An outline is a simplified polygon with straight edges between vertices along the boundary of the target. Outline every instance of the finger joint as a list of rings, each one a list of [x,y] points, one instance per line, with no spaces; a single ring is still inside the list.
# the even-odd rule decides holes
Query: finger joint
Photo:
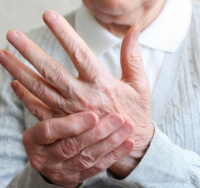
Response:
[[[94,150],[91,148],[87,148],[81,152],[79,156],[79,165],[78,163],[79,168],[83,170],[86,169],[91,168],[95,163],[96,165],[96,163],[98,159],[96,157]]]

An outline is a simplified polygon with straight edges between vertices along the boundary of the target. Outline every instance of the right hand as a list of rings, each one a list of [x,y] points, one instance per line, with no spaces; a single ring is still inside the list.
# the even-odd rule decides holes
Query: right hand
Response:
[[[121,57],[122,77],[120,81],[116,79],[104,69],[98,59],[66,21],[62,16],[55,12],[47,11],[44,15],[44,19],[50,29],[67,52],[78,72],[78,77],[75,77],[52,57],[47,54],[33,42],[20,32],[15,30],[8,32],[7,38],[11,43],[21,54],[28,61],[39,71],[39,75],[19,61],[15,56],[7,51],[0,51],[0,62],[11,75],[17,79],[12,85],[14,90],[30,112],[41,120],[54,117],[64,117],[69,114],[86,111],[94,111],[100,118],[107,114],[114,113],[121,114],[124,119],[134,127],[134,131],[130,138],[135,144],[134,149],[128,157],[110,169],[115,173],[121,173],[116,175],[123,179],[136,167],[145,154],[151,142],[154,132],[154,127],[151,119],[149,82],[146,75],[144,69],[142,58],[137,40],[139,34],[139,30],[132,26],[128,32],[123,41],[121,53]]]
[[[125,157],[133,150],[134,145],[132,140],[128,138],[133,131],[132,126],[124,122],[124,120],[119,114],[110,114],[98,119],[98,116],[92,112],[80,112],[64,117],[50,119],[39,122],[25,131],[23,138],[24,145],[30,162],[33,167],[51,182],[57,185],[67,188],[71,188],[75,187],[81,183],[86,179],[99,173],[100,172],[105,170],[116,162]]]

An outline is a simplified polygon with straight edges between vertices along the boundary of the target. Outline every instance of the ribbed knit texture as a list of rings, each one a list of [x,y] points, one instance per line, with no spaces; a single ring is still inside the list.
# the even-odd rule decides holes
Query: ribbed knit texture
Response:
[[[120,181],[107,177],[105,172],[84,182],[83,187],[93,187],[97,188],[110,187],[136,187],[177,188],[184,188],[200,187],[200,91],[200,6],[198,3],[193,6],[193,14],[191,27],[185,40],[176,53],[171,54],[167,54],[155,88],[152,94],[152,119],[156,125],[155,134],[149,149],[139,165],[126,179]],[[0,71],[0,136],[0,188],[2,188],[21,170],[9,186],[9,188],[56,188],[57,186],[47,184],[40,175],[40,174],[33,170],[27,161],[26,155],[21,140],[22,133],[28,127],[34,124],[37,121],[27,112],[13,93],[10,88],[10,83],[12,79],[1,66]],[[77,73],[69,58],[51,33],[45,26],[29,33],[30,37],[49,54],[53,56],[75,75]],[[74,13],[66,18],[74,26]],[[21,59],[20,54],[15,54]],[[11,51],[15,52],[10,46]]]
[[[190,29],[187,37],[179,49],[176,53],[167,55],[163,66],[155,89],[152,95],[152,118],[156,123],[159,128],[176,144],[183,148],[191,150],[196,152],[200,154],[200,85],[200,39],[199,35],[200,31],[200,10],[199,6],[195,6],[193,11],[192,26]]]

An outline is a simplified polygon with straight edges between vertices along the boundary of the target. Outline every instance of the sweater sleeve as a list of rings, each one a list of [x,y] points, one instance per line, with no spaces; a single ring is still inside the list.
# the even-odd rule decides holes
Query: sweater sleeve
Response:
[[[19,173],[17,175],[8,186],[7,188],[20,188],[24,187],[31,188],[60,188],[60,187],[53,184],[51,184],[47,183],[44,179],[38,172],[33,169],[29,163],[27,163],[24,169]]]
[[[195,153],[191,151],[182,149],[176,145],[171,142],[170,139],[155,126],[155,132],[150,146],[148,150],[143,158],[139,164],[132,172],[129,176],[122,180],[118,180],[111,178],[114,181],[120,183],[124,187],[135,187],[142,188],[140,187],[149,188],[161,188],[159,187],[166,188],[172,187],[181,188],[195,188],[200,187],[200,157]]]
[[[23,168],[27,161],[27,157],[21,140],[23,133],[25,129],[24,122],[24,113],[23,108],[17,97],[13,94],[10,84],[13,79],[12,77],[8,75],[7,71],[0,66],[0,188],[6,187],[6,186],[11,180],[15,175],[17,173]]]
[[[27,156],[22,142],[22,135],[26,128],[26,124],[27,116],[25,119],[25,111],[23,106],[14,93],[11,88],[10,85],[13,79],[1,65],[0,68],[0,127],[0,188],[6,188],[4,187],[13,188],[47,188],[45,187],[52,188],[58,188],[57,186],[47,183],[38,172],[35,171],[28,162]],[[31,124],[31,120],[27,122]]]

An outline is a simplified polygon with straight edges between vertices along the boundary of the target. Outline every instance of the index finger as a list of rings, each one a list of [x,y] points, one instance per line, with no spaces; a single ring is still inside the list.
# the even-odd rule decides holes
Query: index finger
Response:
[[[39,122],[35,125],[26,130],[23,137],[23,141],[26,145],[26,143],[30,143],[38,145],[44,145],[51,144],[60,139],[76,136],[90,129],[94,126],[95,126],[98,121],[98,117],[95,113],[91,112],[81,112],[79,113],[72,114],[70,115],[65,117],[50,119]]]

